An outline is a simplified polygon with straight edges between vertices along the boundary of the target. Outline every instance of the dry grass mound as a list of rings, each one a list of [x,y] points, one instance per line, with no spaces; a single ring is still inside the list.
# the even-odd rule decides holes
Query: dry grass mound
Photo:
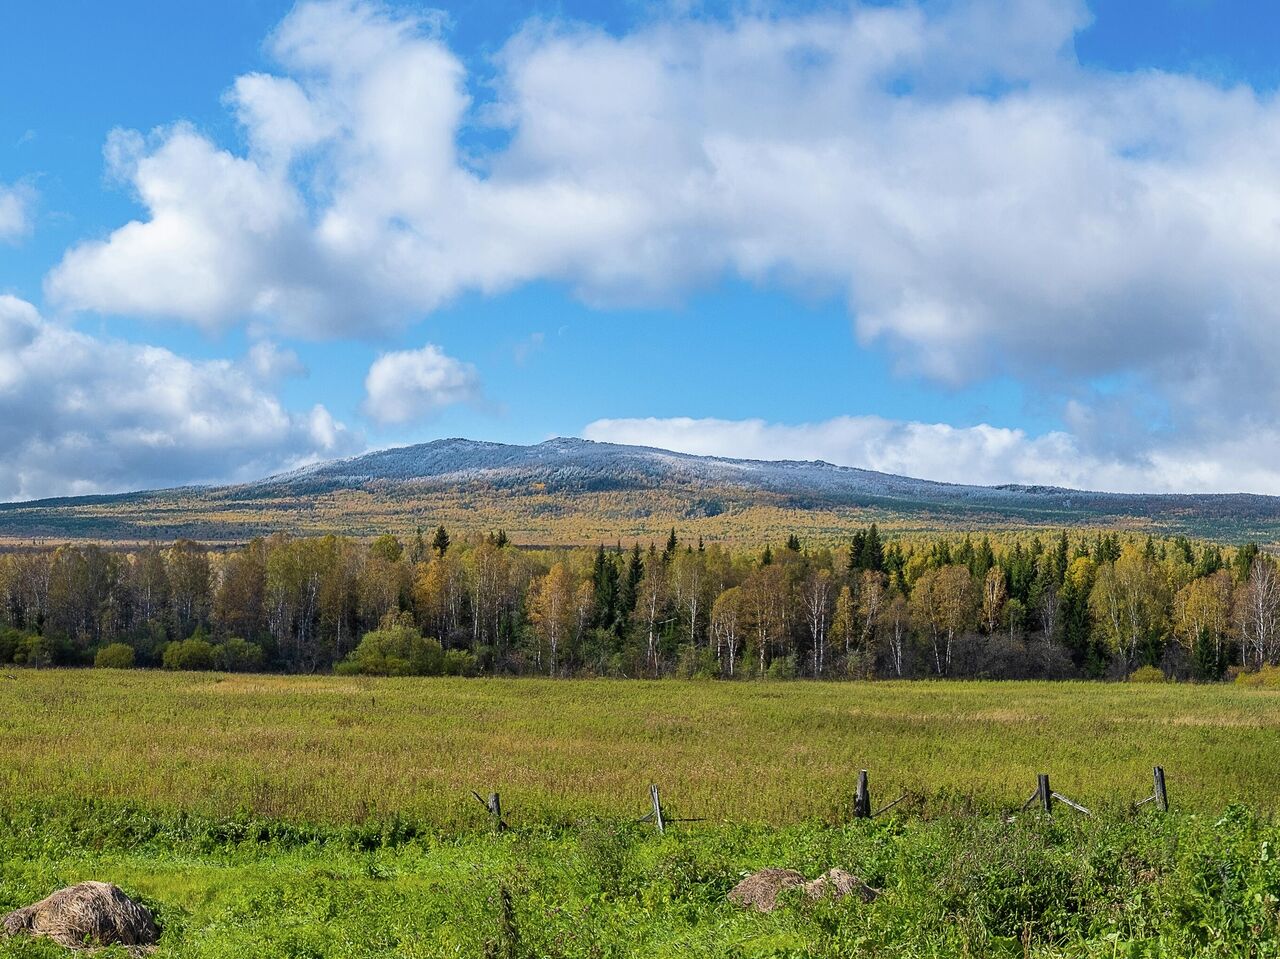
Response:
[[[745,908],[753,908],[762,913],[772,912],[776,908],[779,894],[786,889],[805,885],[805,879],[799,872],[789,869],[767,868],[746,877],[729,892],[728,897],[734,903]]]
[[[806,881],[801,873],[790,869],[766,868],[746,877],[728,893],[729,900],[745,908],[752,908],[767,914],[777,908],[779,895],[787,888],[801,887],[810,901],[825,898],[842,899],[850,895],[856,895],[864,902],[872,902],[879,893],[856,876],[842,869],[834,868],[812,881]]]
[[[865,883],[858,877],[840,868],[833,868],[819,878],[804,884],[805,896],[814,900],[826,897],[841,899],[851,895],[857,895],[864,903],[871,903],[878,895],[878,891]]]
[[[36,904],[14,911],[3,918],[3,925],[6,935],[26,934],[49,939],[68,948],[94,948],[115,945],[142,948],[156,945],[160,931],[150,911],[134,901],[112,884],[89,881],[61,890]]]

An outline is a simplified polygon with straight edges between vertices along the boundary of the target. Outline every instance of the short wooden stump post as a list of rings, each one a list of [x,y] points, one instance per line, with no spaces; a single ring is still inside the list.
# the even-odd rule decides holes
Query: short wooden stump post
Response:
[[[854,817],[859,819],[870,818],[872,814],[868,780],[868,771],[864,769],[859,772],[854,803]]]

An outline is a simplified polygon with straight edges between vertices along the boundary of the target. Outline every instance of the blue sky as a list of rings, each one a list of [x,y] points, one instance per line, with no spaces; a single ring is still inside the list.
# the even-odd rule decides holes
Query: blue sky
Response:
[[[1246,0],[954,0],[944,3],[663,6],[635,3],[407,5],[349,2],[92,3],[10,4],[0,14],[0,408],[1,499],[246,478],[313,459],[452,435],[525,443],[568,434],[733,455],[810,457],[955,481],[1052,483],[1106,488],[1280,491],[1275,409],[1280,320],[1271,301],[1280,206],[1279,9]]]

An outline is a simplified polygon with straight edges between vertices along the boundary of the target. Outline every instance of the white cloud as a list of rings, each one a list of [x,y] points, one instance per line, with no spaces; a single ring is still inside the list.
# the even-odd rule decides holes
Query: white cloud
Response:
[[[496,58],[494,77],[469,77],[432,20],[369,2],[300,3],[273,35],[270,48],[285,73],[240,76],[227,96],[251,146],[238,158],[184,125],[155,132],[149,145],[139,134],[116,133],[107,148],[111,164],[135,189],[149,217],[71,251],[49,278],[50,293],[70,306],[174,317],[212,327],[263,316],[294,332],[321,336],[382,330],[467,290],[496,291],[539,278],[561,279],[592,303],[624,303],[667,298],[728,273],[846,291],[863,336],[897,341],[911,366],[958,381],[1025,358],[1092,370],[1133,359],[1122,337],[1102,357],[1092,342],[1143,299],[1141,320],[1164,316],[1188,340],[1226,289],[1210,244],[1217,231],[1234,232],[1238,211],[1209,209],[1197,193],[1233,186],[1240,208],[1258,197],[1238,179],[1244,165],[1269,183],[1275,143],[1248,139],[1259,126],[1280,130],[1271,106],[1249,93],[1161,75],[1094,75],[1078,70],[1070,56],[1070,37],[1089,20],[1082,3],[1051,0],[967,0],[930,17],[914,5],[785,16],[742,16],[730,22],[661,21],[619,37],[581,25],[535,21],[518,32]],[[462,134],[488,122],[510,135],[501,147],[459,149]],[[1204,150],[1227,128],[1252,146],[1247,152]],[[473,105],[468,86],[497,90],[495,102]],[[1077,339],[1062,334],[1062,316],[1076,316]]]
[[[308,371],[296,352],[290,349],[281,347],[270,341],[262,340],[253,344],[246,355],[245,362],[247,369],[258,379],[266,383],[273,383],[288,378],[306,376]]]
[[[944,424],[898,421],[872,416],[844,417],[812,423],[780,424],[757,419],[671,418],[598,419],[584,427],[582,437],[596,441],[648,446],[696,454],[740,458],[814,460],[945,482],[987,485],[1010,483],[1120,492],[1182,492],[1253,491],[1280,495],[1280,429],[1273,428],[1247,441],[1226,440],[1206,445],[1171,443],[1128,457],[1087,452],[1073,435],[1056,430],[1035,437],[1021,430],[981,425],[959,428]]]
[[[319,459],[358,452],[364,441],[336,422],[321,405],[302,415],[289,412],[236,364],[228,361],[194,361],[160,348],[94,337],[45,321],[30,303],[0,294],[0,448],[6,451],[0,466],[0,500],[114,491],[194,482],[250,479]]]
[[[727,275],[846,297],[859,338],[891,348],[903,370],[955,385],[1006,374],[1052,402],[1070,402],[1071,441],[1090,456],[1120,445],[1106,412],[1139,402],[1159,408],[1161,425],[1196,450],[1268,431],[1280,406],[1280,104],[1277,94],[1159,71],[1111,72],[1080,67],[1071,42],[1090,17],[1083,0],[965,0],[789,14],[744,12],[726,21],[671,17],[619,34],[561,21],[530,21],[495,56],[491,74],[470,75],[441,37],[438,20],[360,0],[299,3],[270,40],[281,73],[240,76],[227,96],[250,146],[239,156],[188,126],[112,136],[108,163],[137,193],[146,217],[72,249],[46,280],[50,297],[68,307],[171,318],[215,329],[246,320],[307,336],[370,335],[397,327],[466,291],[494,292],[549,278],[597,306],[670,300]],[[1155,463],[1164,438],[1143,423],[1122,439]],[[1119,377],[1128,392],[1097,396],[1088,384]]]
[[[37,194],[33,187],[25,183],[6,185],[0,182],[0,242],[14,242],[28,235],[32,228],[32,216]]]
[[[365,413],[381,423],[401,423],[428,417],[451,405],[479,401],[481,394],[480,378],[474,366],[449,356],[433,343],[419,349],[385,353],[372,363],[365,380],[366,396],[364,407]]]
[[[254,162],[220,151],[189,127],[182,125],[161,134],[157,148],[149,153],[140,135],[115,130],[106,147],[109,166],[115,174],[130,181],[152,214],[148,223],[133,222],[114,232],[108,241],[86,243],[70,251],[48,280],[49,290],[60,301],[113,313],[179,316],[211,329],[223,325],[228,318],[245,317],[269,307],[289,282],[290,259],[306,252],[286,246],[304,219],[303,209],[278,174],[264,170]]]

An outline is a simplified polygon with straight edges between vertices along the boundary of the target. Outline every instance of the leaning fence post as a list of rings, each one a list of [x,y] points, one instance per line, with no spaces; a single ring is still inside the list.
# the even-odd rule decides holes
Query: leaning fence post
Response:
[[[657,831],[662,835],[665,831],[665,824],[660,800],[659,789],[656,784],[651,784],[650,789],[650,795],[653,807],[653,817]]]
[[[507,826],[502,817],[500,798],[497,792],[491,793],[487,801],[478,793],[473,790],[472,795],[480,804],[486,807],[489,813],[494,827],[497,831],[501,831],[506,830]]]
[[[1168,802],[1165,778],[1165,772],[1162,766],[1156,765],[1153,770],[1154,786],[1154,796],[1157,808],[1163,812],[1168,812],[1169,807]]]
[[[868,783],[868,771],[864,769],[859,772],[857,783],[857,789],[854,802],[854,818],[871,818],[871,800]]]
[[[1042,809],[1047,815],[1052,815],[1052,805],[1053,795],[1050,786],[1049,778],[1048,774],[1038,774],[1038,782],[1037,797],[1040,801]]]

